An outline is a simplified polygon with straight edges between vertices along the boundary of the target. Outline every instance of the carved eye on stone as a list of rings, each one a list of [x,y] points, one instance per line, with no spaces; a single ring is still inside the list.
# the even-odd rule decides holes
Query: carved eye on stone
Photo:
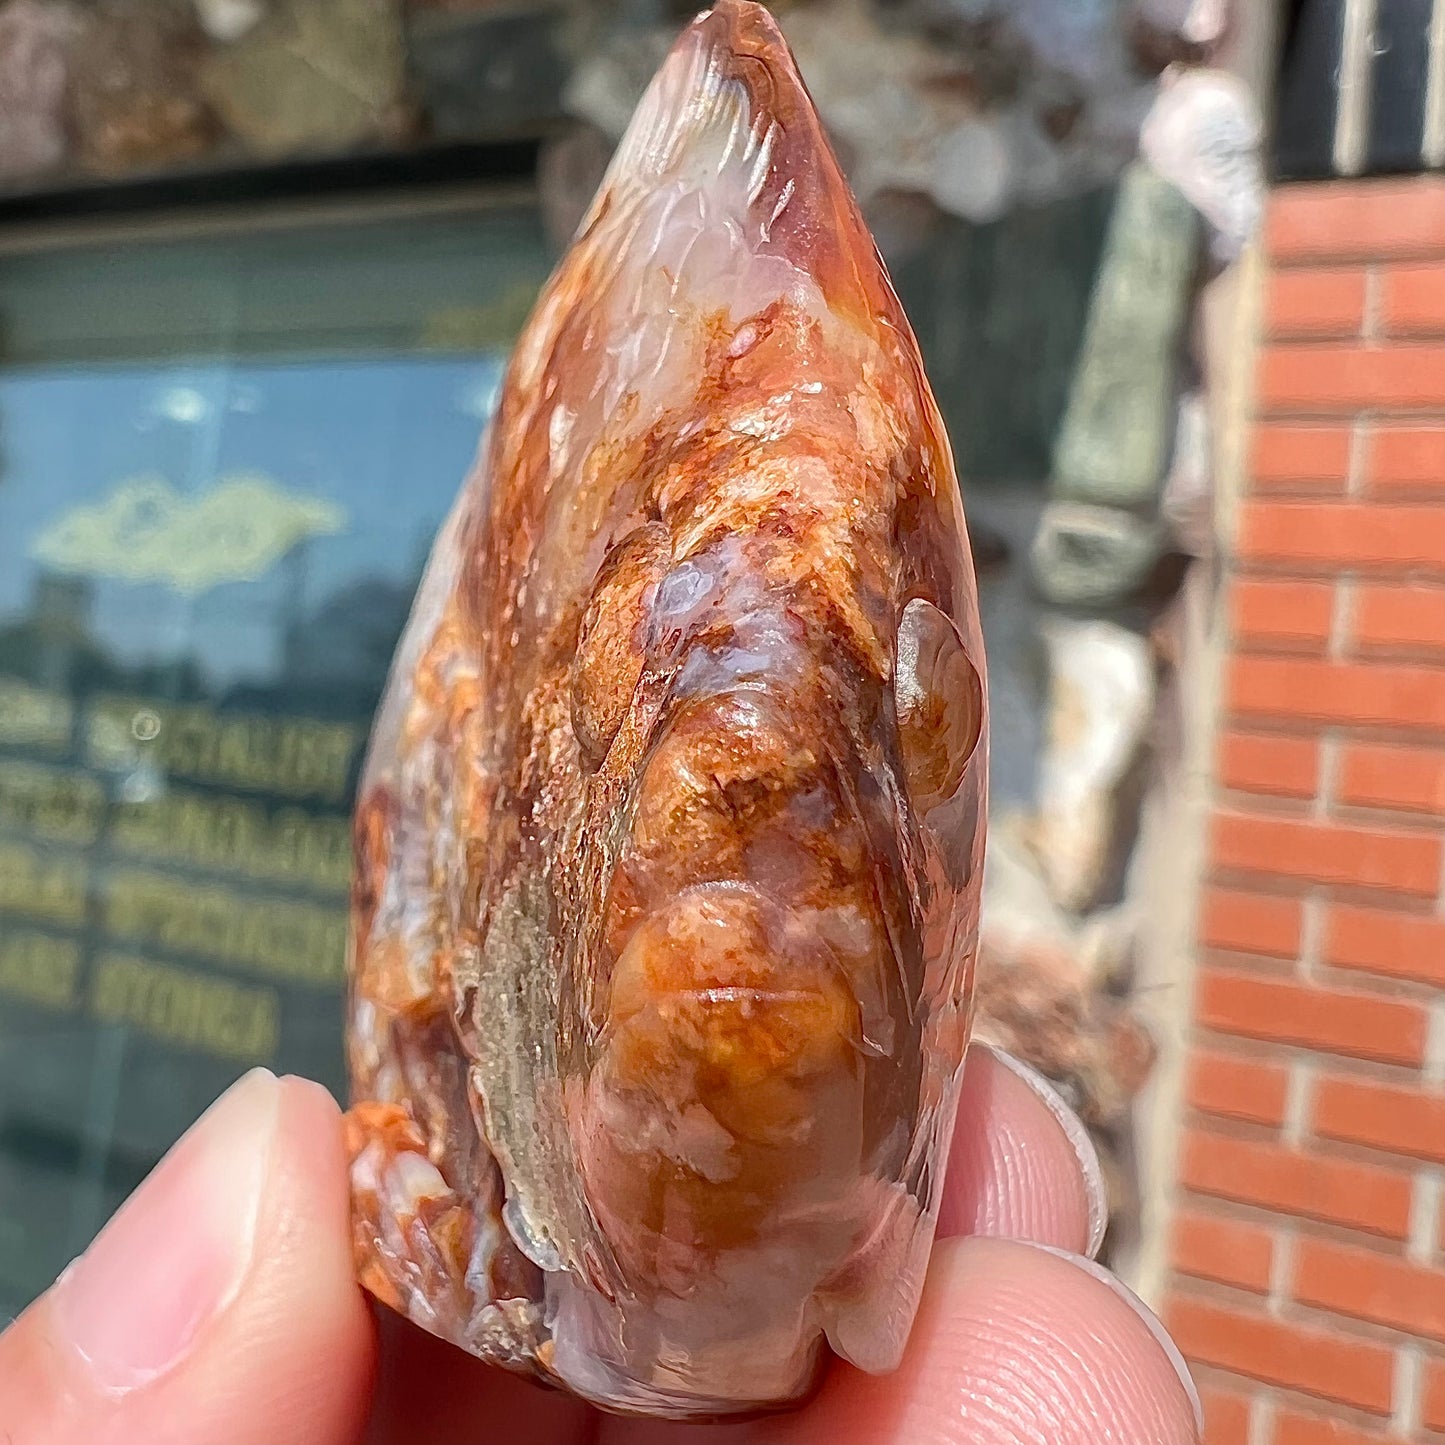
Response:
[[[939,609],[924,599],[913,599],[904,609],[897,634],[894,694],[901,748],[909,796],[921,815],[954,797],[981,735],[984,704],[982,679],[968,656],[956,625]]]
[[[572,683],[572,718],[575,735],[588,762],[595,765],[605,756],[619,730],[641,674],[645,655],[645,621],[651,593],[672,563],[667,528],[653,521],[630,532],[612,547],[600,570],[580,626]]]

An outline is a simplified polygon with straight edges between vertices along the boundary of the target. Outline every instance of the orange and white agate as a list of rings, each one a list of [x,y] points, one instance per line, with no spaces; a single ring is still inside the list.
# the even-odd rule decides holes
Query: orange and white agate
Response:
[[[923,1286],[969,1023],[986,809],[986,692],[974,577],[951,453],[914,338],[781,35],[760,6],[724,0],[685,31],[644,97],[589,213],[517,342],[493,425],[431,559],[378,717],[358,803],[348,1023],[355,1245],[361,1280],[384,1303],[464,1349],[618,1411],[697,1419],[781,1407],[807,1397],[830,1351],[872,1373],[898,1366]]]

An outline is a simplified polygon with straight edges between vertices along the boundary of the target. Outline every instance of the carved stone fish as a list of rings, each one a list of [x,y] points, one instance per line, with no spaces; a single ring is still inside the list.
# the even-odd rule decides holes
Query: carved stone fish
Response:
[[[782,1406],[807,1395],[830,1348],[869,1372],[898,1365],[922,1288],[969,1022],[986,808],[985,684],[975,588],[956,476],[916,343],[779,31],[759,5],[724,0],[685,31],[646,94],[587,218],[521,334],[480,460],[435,548],[377,720],[357,811],[349,1018],[355,1242],[362,1281],[382,1300],[440,1337],[617,1411],[699,1418]]]

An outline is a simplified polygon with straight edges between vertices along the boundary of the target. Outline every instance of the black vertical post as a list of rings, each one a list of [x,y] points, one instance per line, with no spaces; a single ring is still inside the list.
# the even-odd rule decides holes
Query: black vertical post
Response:
[[[1292,0],[1286,13],[1273,128],[1272,169],[1277,180],[1325,178],[1334,174],[1334,148],[1339,105],[1346,0]]]
[[[1365,169],[1369,172],[1413,172],[1422,169],[1429,67],[1432,0],[1376,0],[1373,40],[1373,72]]]

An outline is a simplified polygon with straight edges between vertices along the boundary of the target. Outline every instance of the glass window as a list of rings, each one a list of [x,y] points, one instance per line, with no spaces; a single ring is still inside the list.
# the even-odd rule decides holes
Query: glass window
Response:
[[[455,214],[43,249],[0,255],[0,1311],[16,1312],[73,1257],[169,1144],[231,1080],[255,1064],[316,1076],[341,1093],[340,1005],[350,853],[349,810],[371,713],[432,537],[471,462],[511,344],[549,264],[534,208],[521,204]]]

